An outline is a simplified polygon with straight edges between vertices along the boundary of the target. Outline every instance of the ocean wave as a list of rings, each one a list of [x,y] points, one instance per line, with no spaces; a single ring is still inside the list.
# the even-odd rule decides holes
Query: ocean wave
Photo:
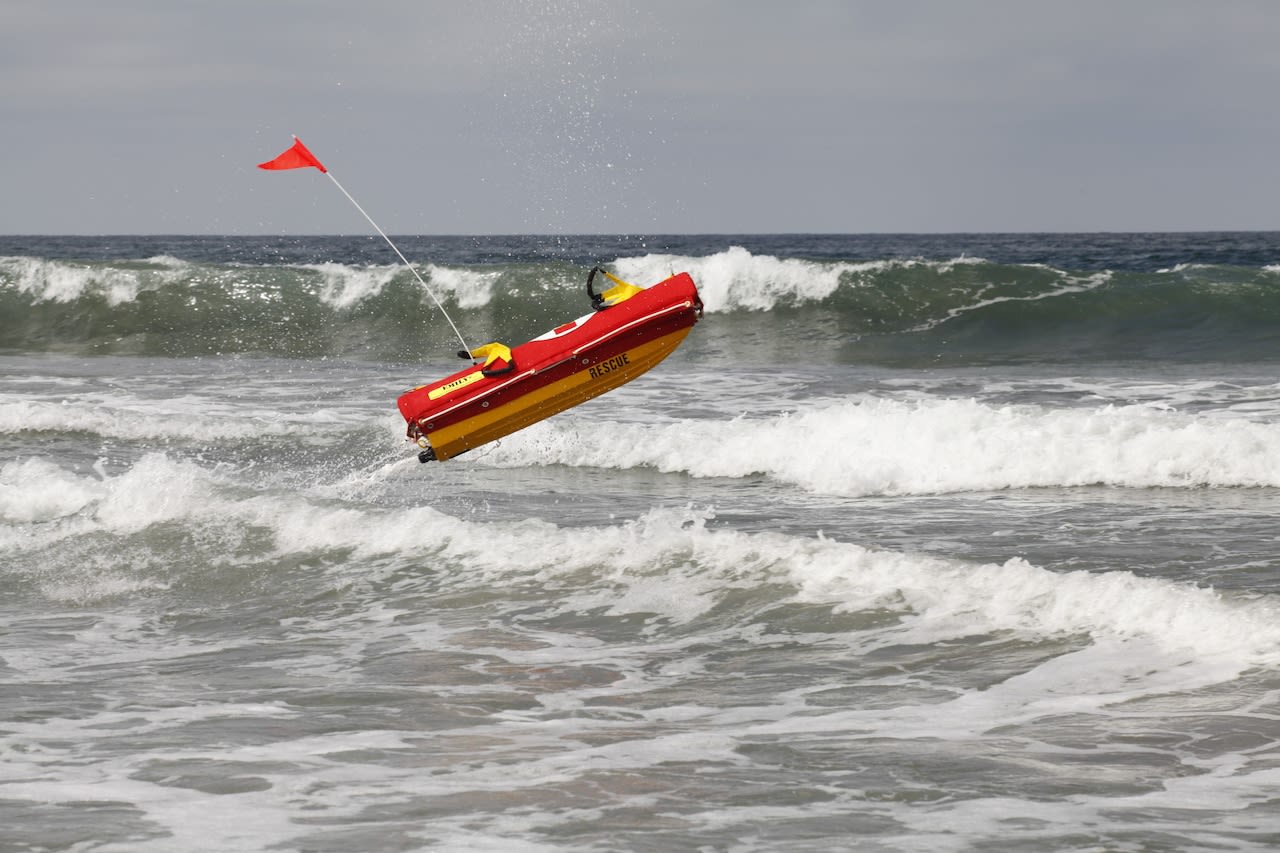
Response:
[[[1144,358],[1266,360],[1279,351],[1280,296],[1272,272],[1191,265],[1174,272],[1075,272],[1041,264],[1002,264],[975,257],[833,261],[764,255],[734,246],[705,256],[650,254],[617,258],[609,265],[624,279],[647,285],[680,271],[690,271],[700,289],[709,319],[750,359],[752,345],[764,356],[791,341],[801,341],[821,357],[890,362],[938,357],[962,360]],[[433,345],[452,352],[453,332],[433,301],[439,298],[469,338],[525,340],[586,311],[585,270],[557,261],[470,265],[420,265],[422,281],[399,266],[340,263],[260,265],[190,263],[159,255],[145,260],[82,263],[18,257],[0,258],[0,349],[184,356],[235,353],[269,353],[294,357],[343,356],[400,359]]]
[[[298,270],[310,270],[320,274],[322,281],[318,294],[319,301],[338,311],[350,310],[364,301],[377,298],[396,276],[413,275],[400,266],[357,266],[332,262],[322,264],[298,266]],[[450,300],[462,310],[484,307],[491,302],[495,287],[504,272],[449,267],[427,264],[419,273],[431,294],[442,300]]]
[[[768,310],[779,304],[799,304],[824,300],[837,290],[844,273],[876,265],[816,262],[793,258],[754,255],[742,247],[733,247],[706,257],[687,257],[651,254],[642,257],[618,259],[614,264],[622,278],[636,283],[658,281],[678,272],[689,272],[697,284],[707,312],[718,313],[741,309],[756,311]]]
[[[43,433],[73,437],[78,440],[101,439],[152,442],[185,442],[203,445],[214,442],[254,441],[275,438],[288,438],[299,441],[314,437],[322,431],[342,432],[394,425],[394,416],[389,410],[385,422],[371,423],[363,413],[311,406],[291,412],[245,412],[190,397],[159,401],[135,400],[125,396],[96,400],[79,393],[74,400],[0,399],[0,435]]]
[[[318,295],[321,302],[335,309],[348,309],[369,298],[376,297],[398,272],[398,268],[391,266],[375,266],[359,268],[332,262],[303,266],[298,269],[308,269],[318,273],[322,280]]]
[[[30,297],[33,302],[71,303],[92,296],[102,299],[112,307],[135,301],[141,291],[180,281],[190,265],[178,259],[164,256],[122,265],[94,263],[79,263],[18,256],[0,258],[0,284]]]
[[[309,293],[329,307],[343,311],[380,296],[394,279],[417,282],[412,273],[397,265],[359,265],[332,261],[315,264],[258,266],[195,264],[160,256],[143,261],[80,263],[33,258],[0,258],[0,289],[8,288],[31,297],[33,302],[68,302],[91,297],[105,297],[112,307],[134,301],[142,291],[172,284],[218,285],[232,297],[295,290]],[[881,278],[915,270],[942,277],[962,268],[992,266],[982,259],[962,257],[946,261],[906,260],[876,260],[861,262],[829,262],[755,254],[736,246],[707,256],[650,255],[618,258],[610,264],[620,276],[642,286],[686,270],[696,279],[708,312],[758,311],[823,302],[843,288],[870,287]],[[555,263],[463,267],[428,263],[416,267],[429,289],[463,311],[489,306],[498,297],[532,302],[559,293],[576,300],[582,298],[586,272]],[[1036,264],[1024,269],[1047,269]]]
[[[9,462],[0,467],[0,521],[21,522],[44,522],[74,514],[101,496],[101,492],[92,481],[74,475],[43,459],[33,458]]]
[[[700,478],[766,478],[814,494],[850,497],[923,495],[1033,488],[1105,486],[1124,488],[1280,488],[1280,424],[1261,419],[1254,406],[1189,415],[1156,403],[1067,408],[1001,404],[970,399],[905,399],[859,396],[810,402],[794,409],[766,416],[616,421],[572,413],[542,422],[472,454],[461,464],[503,468],[557,465],[623,470],[648,469]],[[0,400],[0,436],[40,433],[81,441],[119,440],[195,450],[274,447],[283,442],[308,447],[342,447],[353,440],[375,452],[395,453],[402,445],[402,424],[390,406],[391,394],[385,411],[310,407],[265,417],[252,412],[214,407],[195,399],[131,403],[128,399],[92,405],[81,399],[73,406],[45,399]]]
[[[0,537],[14,557],[3,571],[32,575],[52,597],[109,596],[181,582],[181,573],[237,560],[259,567],[341,553],[332,570],[335,585],[350,583],[345,566],[357,565],[364,581],[376,577],[382,566],[429,563],[440,571],[414,574],[440,592],[533,586],[557,592],[566,611],[657,615],[678,624],[708,615],[738,590],[771,590],[774,602],[821,603],[838,612],[880,612],[867,629],[868,648],[887,643],[930,643],[1003,631],[1033,637],[1083,636],[1120,642],[1142,641],[1182,660],[1211,660],[1237,670],[1274,656],[1280,637],[1273,607],[1265,602],[1230,601],[1209,589],[1121,572],[1051,572],[1019,558],[980,564],[908,552],[879,550],[847,542],[769,532],[750,533],[712,526],[715,512],[691,507],[653,509],[636,518],[589,528],[563,527],[537,519],[495,521],[460,519],[432,507],[380,508],[292,492],[246,491],[234,476],[153,452],[117,474],[74,475],[46,462],[8,463],[0,469],[0,483],[28,502],[45,495],[44,519],[37,524],[0,524]],[[102,559],[85,562],[81,549],[64,547],[67,541],[83,543]],[[228,546],[252,539],[260,544],[250,550]]]
[[[502,466],[561,465],[613,468],[648,468],[700,477],[743,478],[762,475],[812,493],[841,496],[916,495],[1042,487],[1112,486],[1138,488],[1280,487],[1280,424],[1182,414],[1155,407],[1109,405],[1098,408],[1049,409],[1037,406],[1000,406],[962,399],[908,401],[866,398],[829,401],[774,416],[723,420],[689,420],[659,424],[633,423],[587,424],[571,418],[549,421],[506,439],[483,458],[486,464]]]

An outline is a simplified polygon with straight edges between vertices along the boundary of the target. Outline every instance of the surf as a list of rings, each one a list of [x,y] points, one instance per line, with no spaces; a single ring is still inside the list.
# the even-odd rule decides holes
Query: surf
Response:
[[[748,478],[759,475],[809,493],[849,497],[939,494],[1032,488],[1108,486],[1126,488],[1280,488],[1280,424],[1237,418],[1184,414],[1144,405],[1049,408],[1036,405],[998,405],[967,399],[900,400],[864,396],[811,403],[772,415],[695,419],[655,424],[619,421],[551,423],[509,440],[485,458],[486,464],[505,466],[569,465],[613,469],[648,468],[700,478]]]
[[[770,351],[799,353],[808,345],[823,359],[895,365],[1140,360],[1271,362],[1280,350],[1275,319],[1280,316],[1279,276],[1273,263],[1251,268],[1189,263],[1149,270],[1072,268],[1041,263],[1012,264],[973,256],[831,260],[758,253],[733,245],[704,254],[613,255],[608,264],[630,280],[657,281],[680,269],[692,272],[719,339],[734,340],[740,359],[762,361]],[[131,260],[60,260],[39,255],[0,258],[0,349],[95,354],[194,356],[242,353],[304,358],[337,357],[392,361],[421,357],[451,334],[447,323],[435,312],[423,284],[397,266],[334,260],[315,263],[246,263],[154,256]],[[580,268],[561,260],[520,258],[467,263],[442,258],[422,265],[424,284],[438,294],[468,336],[525,339],[580,313]]]
[[[406,583],[435,595],[535,585],[545,594],[560,597],[560,607],[589,612],[601,607],[615,618],[637,613],[657,615],[673,625],[711,617],[739,590],[754,590],[777,608],[789,602],[816,604],[841,612],[892,613],[862,632],[871,643],[931,644],[1003,631],[1040,638],[1086,637],[1153,643],[1168,654],[1233,663],[1236,671],[1275,660],[1280,641],[1273,603],[1230,597],[1195,585],[1117,572],[1049,571],[1014,556],[1001,563],[978,563],[817,537],[717,528],[715,510],[693,507],[653,508],[635,517],[580,529],[529,517],[517,523],[462,518],[428,506],[384,508],[350,499],[335,504],[329,490],[291,492],[271,486],[249,489],[234,471],[211,471],[162,453],[150,453],[119,473],[77,474],[36,459],[0,466],[0,531],[12,558],[4,570],[12,580],[28,579],[52,599],[93,600],[193,584],[201,573],[251,569],[281,573],[301,559],[318,565],[336,588],[354,582],[356,570],[375,584],[392,583],[395,596],[404,595]],[[75,540],[91,546],[105,557],[81,562],[81,549],[63,547]],[[253,539],[261,544],[240,554],[228,545]],[[220,591],[215,585],[202,595],[239,595],[234,586]]]

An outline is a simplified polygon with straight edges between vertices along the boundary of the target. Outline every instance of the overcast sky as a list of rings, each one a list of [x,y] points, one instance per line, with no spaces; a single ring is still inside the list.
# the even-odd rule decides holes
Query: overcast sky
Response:
[[[1271,0],[1101,0],[1041,2],[1034,0],[777,0],[559,0],[444,2],[433,0],[5,0],[0,36],[1,233],[353,234],[369,228],[328,179],[314,170],[267,172],[254,168],[301,138],[385,229],[392,234],[1049,231],[1280,229],[1280,4]]]

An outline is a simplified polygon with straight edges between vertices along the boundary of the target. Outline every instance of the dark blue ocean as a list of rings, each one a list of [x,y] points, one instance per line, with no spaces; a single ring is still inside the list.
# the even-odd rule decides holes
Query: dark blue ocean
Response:
[[[699,286],[707,313],[673,357],[629,385],[453,461],[420,465],[394,404],[398,394],[456,370],[458,341],[432,298],[378,237],[0,237],[0,850],[29,851],[859,851],[1266,851],[1280,844],[1280,232],[1192,234],[534,236],[393,238],[469,341],[517,344],[590,311],[584,280],[595,263],[641,286],[687,270]]]

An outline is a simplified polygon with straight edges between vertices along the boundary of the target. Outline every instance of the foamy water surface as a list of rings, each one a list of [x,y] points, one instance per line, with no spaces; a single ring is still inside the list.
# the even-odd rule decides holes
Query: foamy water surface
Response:
[[[674,357],[627,387],[451,462],[419,466],[393,403],[398,392],[454,368],[446,353],[387,359],[260,352],[137,354],[6,350],[0,357],[0,611],[0,849],[88,851],[361,850],[1271,850],[1280,834],[1280,575],[1275,571],[1280,484],[1280,386],[1269,363],[991,358],[972,363],[862,362],[839,353],[836,336],[807,359],[779,358],[764,321],[841,335],[830,306],[916,261],[894,258],[817,259],[722,246],[699,255],[646,252],[618,259],[620,273],[640,279],[680,263],[703,280],[709,313]],[[60,304],[126,306],[109,322],[168,323],[145,312],[189,261],[151,252],[131,285],[11,262],[35,323]],[[474,321],[506,311],[516,284],[545,312],[559,310],[564,264],[529,269],[443,262],[422,272]],[[311,264],[292,260],[269,271],[314,292],[288,309],[358,313],[404,287],[404,302],[431,311],[418,287],[375,263]],[[906,272],[963,282],[994,263],[955,253]],[[1028,305],[1081,296],[1049,265],[1027,268],[1049,295]],[[272,305],[262,271],[223,264],[245,280],[242,299]],[[1004,297],[995,279],[966,292],[964,306]]]

